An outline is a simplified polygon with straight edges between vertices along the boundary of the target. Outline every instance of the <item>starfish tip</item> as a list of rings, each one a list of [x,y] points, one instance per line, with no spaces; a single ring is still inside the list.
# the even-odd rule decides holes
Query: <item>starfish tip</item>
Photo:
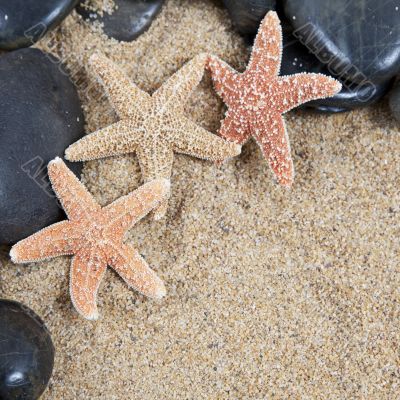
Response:
[[[337,80],[335,80],[334,87],[335,94],[340,92],[342,89],[343,85]]]
[[[65,165],[63,161],[59,156],[56,157],[48,163],[48,172],[51,182],[55,173],[61,169],[64,165],[65,168]]]
[[[282,176],[278,178],[278,182],[280,185],[281,186],[288,190],[291,189],[292,186],[294,181],[294,177],[292,176]]]
[[[14,263],[18,263],[18,257],[16,245],[14,245],[11,249],[9,254],[12,262]]]
[[[76,161],[81,161],[81,159],[79,153],[78,151],[77,153],[77,148],[80,149],[76,145],[77,142],[71,145],[65,150],[64,157],[66,160],[75,162]]]
[[[161,282],[158,287],[154,295],[154,296],[156,299],[160,299],[164,297],[165,297],[166,293],[166,289],[164,284]]]
[[[53,160],[50,161],[48,165],[59,164],[63,163],[62,159],[60,157],[56,156]]]
[[[267,14],[268,17],[277,19],[279,22],[279,18],[276,12],[277,11],[270,10]]]
[[[79,315],[87,320],[91,320],[93,321],[98,319],[99,317],[99,313],[96,305],[94,304],[85,304],[87,305],[81,304],[77,301],[72,289],[72,287],[70,284],[70,295],[72,303],[76,311]]]
[[[90,314],[83,316],[88,320],[94,321],[97,320],[99,318],[99,314],[97,310],[97,309],[95,310]]]
[[[65,151],[64,156],[66,160],[68,160],[72,161],[71,156],[71,151],[70,147],[72,146],[69,146]]]
[[[56,157],[48,163],[48,169],[49,175],[53,169],[58,167],[64,165],[64,164],[63,160],[59,157],[58,156]]]

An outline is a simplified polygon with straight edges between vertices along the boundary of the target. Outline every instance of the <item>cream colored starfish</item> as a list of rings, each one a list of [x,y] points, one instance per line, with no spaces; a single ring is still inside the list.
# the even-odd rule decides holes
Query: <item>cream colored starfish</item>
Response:
[[[163,283],[149,267],[145,261],[133,247],[123,243],[123,237],[126,231],[169,195],[169,180],[160,179],[149,182],[133,192],[102,208],[59,157],[49,163],[48,172],[53,188],[61,203],[69,219],[52,225],[19,242],[11,248],[10,255],[14,263],[29,263],[63,255],[74,255],[71,265],[70,280],[70,292],[72,301],[79,314],[88,319],[96,319],[98,315],[96,301],[98,288],[108,264],[123,278],[126,283],[148,297],[157,298],[163,297],[166,291]]]
[[[183,108],[185,100],[200,81],[203,75],[207,55],[200,55],[194,58],[172,76],[152,95],[142,91],[130,81],[128,77],[112,62],[101,54],[94,54],[89,61],[89,65],[104,87],[111,102],[119,117],[120,121],[85,137],[70,146],[65,153],[66,159],[73,161],[82,161],[135,152],[139,161],[143,177],[145,182],[158,178],[170,178],[174,152],[183,153],[208,160],[219,161],[236,155],[240,153],[241,146],[234,143],[228,142],[198,126],[192,121],[185,117]],[[166,200],[158,209],[155,214],[156,219],[164,217],[167,206]]]

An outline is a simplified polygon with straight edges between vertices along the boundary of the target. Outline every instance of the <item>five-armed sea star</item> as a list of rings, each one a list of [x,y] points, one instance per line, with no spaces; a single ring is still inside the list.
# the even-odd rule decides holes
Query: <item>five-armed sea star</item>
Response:
[[[241,146],[234,143],[228,142],[198,126],[184,115],[184,102],[201,79],[203,75],[207,55],[200,55],[194,58],[172,76],[152,95],[141,90],[131,82],[127,76],[112,62],[104,56],[99,54],[94,54],[90,59],[90,66],[105,88],[109,98],[119,117],[120,121],[83,138],[69,147],[65,153],[67,159],[73,161],[95,159],[115,155],[136,152],[145,182],[158,178],[170,179],[174,152],[183,153],[208,160],[219,161],[240,154]],[[155,214],[156,219],[164,217],[167,206],[166,200],[158,209]]]
[[[275,174],[280,184],[291,186],[294,176],[293,164],[290,152],[290,146],[282,114],[295,107],[310,100],[328,97],[340,91],[341,85],[337,80],[321,74],[309,73],[301,73],[289,76],[279,76],[282,52],[282,33],[279,19],[276,13],[271,11],[266,16],[262,22],[255,40],[250,60],[246,71],[242,73],[237,72],[224,62],[213,56],[208,59],[207,67],[211,72],[215,88],[228,106],[228,110],[220,130],[220,136],[242,145],[250,136],[254,137]]]
[[[168,196],[170,185],[168,180],[163,179],[153,180],[131,193],[102,208],[59,157],[49,163],[48,172],[53,187],[69,219],[52,225],[19,242],[12,247],[10,254],[12,261],[16,263],[26,263],[38,261],[62,255],[74,255],[71,265],[70,280],[70,292],[72,301],[79,314],[88,319],[96,319],[98,315],[96,301],[99,285],[108,265],[112,267],[125,281],[129,285],[148,297],[161,298],[166,294],[164,284],[150,268],[137,251],[130,245],[123,243],[123,237],[126,231]]]

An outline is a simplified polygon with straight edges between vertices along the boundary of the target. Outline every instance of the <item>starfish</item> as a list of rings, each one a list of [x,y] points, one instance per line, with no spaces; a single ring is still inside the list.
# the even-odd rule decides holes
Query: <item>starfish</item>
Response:
[[[196,57],[189,62],[168,79],[162,86],[151,95],[141,90],[131,82],[127,76],[112,62],[103,55],[96,53],[89,59],[89,65],[104,87],[109,98],[120,120],[116,123],[92,133],[73,144],[65,151],[65,158],[71,161],[82,161],[135,152],[139,161],[143,177],[145,182],[158,178],[170,179],[174,152],[183,153],[196,157],[215,161],[219,161],[240,154],[241,147],[234,143],[226,141],[219,137],[198,126],[184,115],[184,101],[202,78],[207,55],[203,54]],[[164,201],[155,213],[155,219],[161,218],[165,215],[168,201]]]
[[[268,161],[280,184],[287,186],[292,184],[294,176],[294,170],[290,152],[290,146],[282,114],[299,105],[314,99],[329,97],[341,90],[341,84],[336,80],[323,74],[307,73],[301,73],[288,76],[279,76],[282,53],[282,33],[279,18],[275,12],[268,12],[261,23],[253,48],[249,63],[245,72],[239,73],[215,56],[210,56],[205,67],[210,70],[216,91],[228,106],[228,110],[222,123],[219,133],[222,137],[239,144],[243,144],[252,135],[260,147],[264,156]]]
[[[35,262],[63,255],[73,255],[70,274],[70,295],[76,310],[86,319],[96,319],[98,315],[96,300],[98,288],[108,265],[112,267],[123,279],[126,283],[148,297],[155,298],[163,297],[166,291],[163,283],[149,267],[145,261],[133,247],[122,242],[126,231],[155,207],[169,194],[170,181],[163,179],[153,180],[131,193],[102,208],[77,178],[58,157],[48,164],[48,172],[53,188],[69,219],[52,225],[39,231],[14,245],[10,252],[11,260],[15,263],[26,263]]]

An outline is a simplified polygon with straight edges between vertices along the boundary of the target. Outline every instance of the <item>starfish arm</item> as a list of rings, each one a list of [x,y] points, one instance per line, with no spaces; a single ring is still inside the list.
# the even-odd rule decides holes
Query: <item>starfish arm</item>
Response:
[[[104,208],[110,220],[109,228],[111,229],[113,233],[122,236],[125,232],[128,229],[141,219],[153,209],[162,203],[160,202],[169,196],[170,188],[170,181],[166,179],[156,179],[145,184],[133,192],[120,198]]]
[[[95,212],[100,210],[100,206],[96,202],[92,196],[80,181],[58,156],[53,160],[49,162],[48,169],[48,173],[53,189],[61,203],[61,204],[69,219],[78,221],[83,218],[87,218],[88,214]]]
[[[167,80],[153,95],[153,98],[160,104],[163,109],[182,109],[184,103],[191,93],[201,80],[204,74],[204,69],[207,55],[203,54],[199,54],[187,63]]]
[[[228,110],[222,123],[219,132],[220,136],[226,139],[234,142],[241,145],[246,142],[250,135],[250,132],[247,119],[243,117],[231,110]]]
[[[215,89],[218,94],[229,107],[239,95],[237,89],[237,83],[241,76],[231,67],[226,63],[215,56],[209,56],[207,61],[206,68],[210,71],[213,83]]]
[[[142,116],[142,110],[148,108],[151,102],[151,98],[150,95],[138,88],[126,75],[118,66],[102,54],[100,53],[94,53],[89,60],[89,66],[96,76],[105,90],[107,95],[115,110],[121,119],[130,117],[139,118]]]
[[[278,78],[280,95],[278,102],[278,111],[281,113],[286,112],[295,107],[312,100],[324,98],[332,96],[340,91],[342,87],[341,83],[337,80],[331,77],[322,74],[312,73],[301,73]]]
[[[73,227],[70,221],[62,221],[41,230],[25,239],[21,240],[11,248],[10,254],[11,260],[15,263],[26,263],[35,262],[63,255],[73,254],[73,249],[75,240],[74,236]]]
[[[276,12],[270,10],[266,15],[260,25],[257,35],[255,39],[251,56],[246,72],[249,71],[260,73],[267,76],[275,76],[279,74],[282,55],[282,31],[280,22]]]
[[[158,299],[165,297],[166,291],[164,284],[161,280],[149,266],[146,262],[135,249],[128,245],[123,245],[110,257],[109,264],[122,278],[128,285],[148,297]]]
[[[171,142],[173,143],[175,152],[187,154],[196,157],[213,161],[218,161],[233,157],[241,153],[241,146],[235,143],[225,140],[197,125],[193,122],[186,118],[183,118],[179,127],[174,133]]]
[[[72,161],[85,161],[134,152],[143,137],[144,130],[141,128],[136,128],[131,121],[122,120],[105,128],[101,129],[86,136],[69,146],[65,152],[65,159]]]
[[[284,121],[281,115],[277,114],[271,114],[264,117],[264,118],[254,122],[252,128],[254,136],[262,151],[264,156],[269,162],[271,168],[281,185],[289,186],[293,183],[294,175],[294,170],[289,141]]]
[[[137,154],[144,182],[148,182],[157,179],[162,178],[170,180],[173,162],[173,152],[170,146],[169,146],[159,140],[151,145],[138,147],[136,155]],[[168,204],[168,200],[163,200],[154,213],[154,219],[158,220],[164,217],[166,213]]]
[[[98,318],[97,303],[97,295],[98,289],[107,267],[107,261],[93,254],[89,251],[81,250],[72,258],[70,273],[70,294],[73,305],[80,315],[89,320],[93,320]]]

